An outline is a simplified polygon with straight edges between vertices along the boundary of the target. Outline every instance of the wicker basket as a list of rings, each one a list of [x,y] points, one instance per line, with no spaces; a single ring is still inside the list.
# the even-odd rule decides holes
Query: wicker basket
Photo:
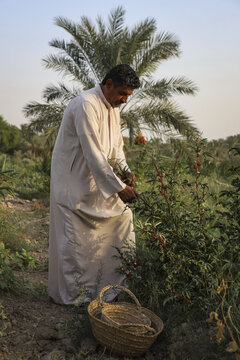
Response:
[[[109,323],[117,327],[122,327],[126,330],[135,334],[140,334],[138,335],[147,334],[153,334],[157,331],[149,326],[151,326],[151,319],[141,312],[141,306],[139,302],[133,293],[128,289],[124,287],[120,286],[118,288],[128,293],[132,298],[135,302],[136,306],[126,303],[109,303],[103,302],[103,296],[104,292],[115,287],[111,286],[106,286],[100,293],[99,304],[102,309],[101,312],[101,319],[105,322]]]
[[[134,295],[127,289],[121,286],[116,285],[103,288],[100,294],[100,298],[91,302],[88,307],[88,312],[93,334],[99,342],[110,350],[121,355],[134,356],[138,356],[145,352],[153,343],[163,329],[163,323],[161,319],[148,309],[142,307]],[[120,289],[129,293],[134,299],[136,304],[121,302],[123,303],[106,303],[102,301],[103,293],[109,289]]]

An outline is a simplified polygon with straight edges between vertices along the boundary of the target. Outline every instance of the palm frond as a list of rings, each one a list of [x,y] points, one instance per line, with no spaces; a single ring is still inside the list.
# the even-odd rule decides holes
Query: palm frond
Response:
[[[108,62],[106,63],[109,68],[109,69],[116,65],[121,63],[121,56],[122,50],[126,40],[127,31],[124,27],[124,21],[125,11],[121,5],[114,10],[110,13],[108,20],[109,21],[107,35],[107,40],[108,52],[107,50],[108,58]]]
[[[105,71],[102,59],[104,47],[103,46],[106,41],[106,36],[101,38],[97,32],[95,27],[87,17],[81,17],[81,25],[78,30],[87,37],[88,42],[82,42],[82,38],[79,36],[77,39],[79,44],[85,53],[86,59],[91,70],[94,74],[97,83],[99,83],[102,78]]]
[[[74,63],[69,57],[62,55],[50,55],[44,59],[43,60],[45,63],[45,67],[53,69],[60,73],[63,73],[64,76],[70,76],[74,79],[72,80],[78,81],[83,84],[84,88],[87,89],[93,87],[95,84],[93,80],[89,75],[88,70],[84,63],[81,64],[81,68]]]
[[[112,11],[111,12],[109,18],[108,17],[109,21],[108,32],[111,39],[116,40],[121,35],[123,28],[125,11],[122,6],[118,6],[117,8]]]
[[[160,103],[159,102],[156,106],[155,102],[152,102],[147,105],[143,105],[131,111],[129,116],[135,114],[133,118],[138,118],[137,126],[147,125],[149,130],[157,133],[161,132],[162,128],[169,129],[169,130],[173,129],[183,135],[189,137],[191,133],[195,135],[199,133],[188,116],[174,103],[169,101],[164,101]]]
[[[91,22],[87,17],[83,16],[81,19],[81,24],[76,24],[70,21],[63,17],[59,17],[55,18],[55,23],[69,32],[75,41],[75,45],[77,44],[78,50],[82,57],[82,59],[85,63],[85,70],[88,69],[88,75],[93,79],[95,83],[99,82],[99,77],[98,70],[96,66],[94,66],[94,49],[92,45],[92,41],[97,34],[94,26]]]
[[[24,107],[23,111],[25,115],[25,116],[30,118],[30,122],[29,127],[30,128],[34,131],[39,133],[43,132],[52,127],[60,124],[62,119],[63,113],[65,109],[65,106],[56,104],[43,104],[36,102],[31,102]]]
[[[106,36],[107,30],[102,18],[100,17],[102,16],[98,16],[96,19],[96,22],[98,27],[98,31],[99,37],[101,37],[105,38]]]
[[[139,77],[145,75],[149,76],[154,72],[162,61],[167,59],[171,57],[179,56],[180,51],[179,48],[179,42],[173,34],[163,32],[163,33],[159,34],[155,37],[151,37],[145,43],[145,47],[137,53],[135,61],[135,68],[137,73]]]
[[[152,80],[148,81],[146,80],[138,93],[138,99],[142,101],[147,101],[150,99],[155,99],[156,101],[170,98],[171,97],[176,94],[178,95],[183,94],[191,95],[195,95],[198,89],[196,85],[190,80],[184,77],[180,77],[174,78],[173,77],[169,79],[164,78],[156,82]]]
[[[156,29],[156,20],[147,18],[145,21],[141,22],[134,27],[132,31],[127,30],[127,35],[125,39],[125,44],[122,53],[122,62],[127,63],[131,65],[133,65],[133,63],[137,53],[139,53],[145,46],[146,41],[151,37]]]
[[[47,101],[45,102],[50,103],[54,101],[59,100],[61,101],[61,104],[67,104],[73,98],[79,94],[82,90],[81,88],[77,88],[77,87],[71,89],[66,86],[65,84],[61,83],[60,82],[57,86],[55,85],[50,85],[45,88],[43,92],[43,98]]]

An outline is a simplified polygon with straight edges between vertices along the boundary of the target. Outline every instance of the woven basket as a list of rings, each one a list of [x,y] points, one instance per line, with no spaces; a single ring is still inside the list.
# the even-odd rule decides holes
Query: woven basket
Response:
[[[113,286],[106,286],[100,293],[99,304],[102,309],[101,312],[101,319],[105,322],[109,323],[117,327],[121,327],[130,332],[141,335],[142,334],[153,334],[157,331],[149,326],[151,326],[151,320],[146,315],[141,312],[141,306],[139,302],[133,293],[128,289],[124,287],[120,286],[118,288],[128,293],[132,298],[135,302],[136,306],[132,304],[124,303],[109,303],[103,302],[103,296],[104,292],[108,290],[113,288]]]
[[[121,355],[134,356],[138,356],[144,353],[153,343],[163,329],[163,323],[161,319],[148,309],[142,307],[133,294],[127,289],[121,286],[116,285],[103,288],[100,294],[100,298],[91,302],[88,307],[88,312],[93,334],[99,342],[110,350]],[[120,289],[130,293],[134,299],[136,304],[126,303],[124,302],[111,304],[103,302],[102,297],[104,292],[109,289]],[[114,314],[114,307],[116,307],[116,311]],[[151,326],[149,326],[149,321]]]

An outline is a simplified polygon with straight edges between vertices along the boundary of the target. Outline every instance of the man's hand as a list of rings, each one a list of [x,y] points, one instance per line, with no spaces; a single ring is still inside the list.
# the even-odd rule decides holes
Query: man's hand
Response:
[[[127,185],[133,187],[135,186],[135,177],[134,173],[130,172],[125,172],[127,173],[118,174],[119,178]]]
[[[127,176],[127,180],[125,182],[126,184],[132,187],[136,186],[135,185],[135,177],[134,173],[130,172],[126,174]]]
[[[126,203],[126,202],[130,202],[138,196],[138,194],[134,189],[133,187],[127,185],[125,188],[125,189],[118,193],[119,196],[122,201]]]

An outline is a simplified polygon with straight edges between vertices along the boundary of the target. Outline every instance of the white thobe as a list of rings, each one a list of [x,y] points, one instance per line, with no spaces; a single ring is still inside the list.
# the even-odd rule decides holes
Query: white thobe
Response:
[[[120,121],[119,108],[114,108],[107,102],[99,84],[94,88],[83,92],[72,100],[65,111],[53,152],[51,170],[50,223],[49,250],[49,279],[48,288],[49,294],[55,302],[65,304],[73,304],[77,302],[79,294],[83,288],[95,297],[101,288],[109,284],[113,285],[122,283],[124,279],[122,275],[114,270],[121,262],[113,256],[117,254],[116,247],[120,248],[127,243],[133,246],[134,242],[134,236],[131,210],[122,202],[117,193],[124,189],[126,185],[115,175],[109,159],[125,169],[127,165],[123,150],[123,142],[120,127]],[[89,297],[85,296],[84,301],[89,301]]]

